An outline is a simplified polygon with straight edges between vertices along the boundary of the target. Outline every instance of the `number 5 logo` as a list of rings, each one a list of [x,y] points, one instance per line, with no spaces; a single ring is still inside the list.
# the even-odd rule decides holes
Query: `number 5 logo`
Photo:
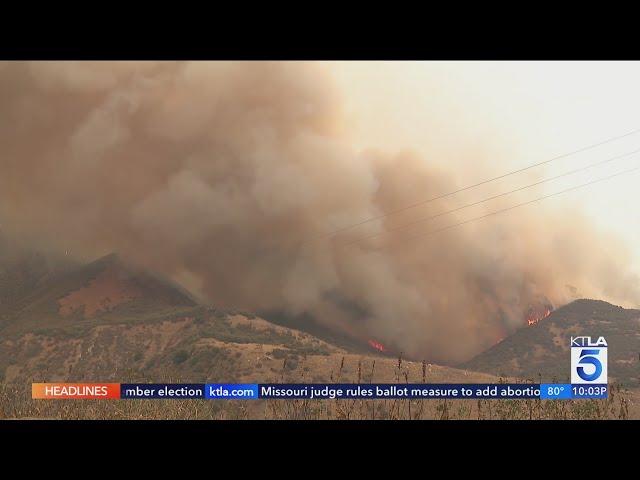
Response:
[[[580,359],[578,364],[585,365],[592,365],[595,367],[595,371],[591,374],[585,373],[585,368],[579,365],[576,369],[578,374],[583,381],[591,382],[599,378],[602,373],[603,368],[601,362],[596,356],[600,354],[600,349],[583,349],[580,354]]]

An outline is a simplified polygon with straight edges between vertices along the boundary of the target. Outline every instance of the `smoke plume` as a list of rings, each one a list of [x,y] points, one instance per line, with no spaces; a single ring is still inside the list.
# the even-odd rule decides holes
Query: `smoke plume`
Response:
[[[627,271],[625,247],[595,230],[578,213],[541,205],[433,235],[408,240],[406,230],[388,231],[410,218],[409,212],[373,221],[328,238],[326,233],[460,187],[454,173],[412,154],[354,150],[346,130],[339,97],[326,70],[314,64],[295,63],[41,62],[0,64],[0,228],[3,234],[29,244],[52,247],[82,258],[115,251],[135,263],[171,276],[216,305],[254,311],[281,310],[291,315],[308,314],[334,330],[362,339],[375,338],[413,357],[443,362],[463,361],[523,325],[525,312],[535,304],[550,302],[557,306],[577,295],[637,303],[638,280]],[[459,199],[449,197],[420,210],[421,215],[459,206]],[[413,233],[464,219],[463,212],[428,224]],[[376,238],[353,242],[380,233]]]

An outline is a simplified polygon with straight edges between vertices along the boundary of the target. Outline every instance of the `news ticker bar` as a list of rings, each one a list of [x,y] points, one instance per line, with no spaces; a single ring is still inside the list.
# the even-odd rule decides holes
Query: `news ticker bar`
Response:
[[[70,383],[32,383],[32,399],[206,399],[217,400],[301,399],[500,399],[607,399],[608,389],[606,384],[591,385],[579,384],[368,384],[171,384]]]

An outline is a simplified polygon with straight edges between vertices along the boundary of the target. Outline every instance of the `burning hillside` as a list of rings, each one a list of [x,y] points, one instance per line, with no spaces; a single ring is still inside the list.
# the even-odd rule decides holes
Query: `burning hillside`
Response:
[[[570,357],[569,346],[570,338],[578,332],[590,333],[604,336],[609,344],[609,382],[613,378],[629,386],[640,386],[640,362],[638,362],[638,352],[640,348],[640,338],[638,334],[638,320],[640,316],[640,310],[627,309],[601,301],[584,299],[575,301],[554,310],[533,328],[522,328],[487,350],[459,366],[471,370],[517,377],[538,379],[541,374],[544,381],[561,381],[568,378],[570,371]],[[540,309],[538,314],[543,314],[545,309]]]
[[[530,307],[525,316],[526,326],[532,326],[538,324],[542,320],[548,317],[552,312],[554,308],[550,305],[544,305],[546,306]]]
[[[375,340],[369,338],[368,343],[373,349],[383,353],[387,352],[387,350],[383,344]]]

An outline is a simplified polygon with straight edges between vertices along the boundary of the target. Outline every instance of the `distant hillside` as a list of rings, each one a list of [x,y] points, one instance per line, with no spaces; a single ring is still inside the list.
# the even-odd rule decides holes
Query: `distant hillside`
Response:
[[[19,276],[4,268],[5,276],[25,278],[17,294],[12,292],[17,289],[7,280],[0,288],[0,296],[13,299],[0,307],[0,335],[9,336],[66,329],[73,331],[85,330],[101,324],[144,321],[180,313],[196,306],[197,302],[186,291],[166,280],[144,271],[135,269],[125,264],[115,255],[108,255],[90,264],[45,271],[44,265],[29,258],[15,264],[14,270],[27,273]]]
[[[14,248],[10,248],[0,240],[0,323],[3,315],[14,309],[24,298],[53,276],[60,274],[76,266],[75,264],[65,259],[53,259],[36,252],[18,250]]]
[[[520,330],[460,367],[495,374],[537,379],[539,374],[545,379],[567,380],[570,374],[570,357],[569,344],[571,336],[587,335],[596,337],[604,336],[608,342],[609,380],[615,379],[630,387],[638,387],[640,383],[640,310],[626,309],[602,301],[592,300],[577,300],[555,311],[537,324]]]
[[[328,381],[341,375],[354,379],[359,358],[371,364],[360,373],[362,379],[369,377],[392,380],[396,359],[337,346],[302,331],[274,324],[251,314],[222,310],[199,304],[182,288],[154,274],[133,268],[114,255],[109,255],[87,265],[69,267],[36,275],[37,281],[28,282],[11,304],[0,305],[0,381],[19,383],[33,380],[69,380],[158,381],[169,378],[178,381],[259,381],[285,379],[292,381]],[[430,366],[428,374],[451,380],[472,377],[462,371],[444,367]],[[422,364],[405,362],[406,368],[413,368],[415,375],[421,374]],[[29,270],[29,265],[15,261],[17,270]],[[347,361],[339,371],[343,356]],[[375,373],[370,371],[376,361]],[[485,380],[493,377],[481,374]]]

